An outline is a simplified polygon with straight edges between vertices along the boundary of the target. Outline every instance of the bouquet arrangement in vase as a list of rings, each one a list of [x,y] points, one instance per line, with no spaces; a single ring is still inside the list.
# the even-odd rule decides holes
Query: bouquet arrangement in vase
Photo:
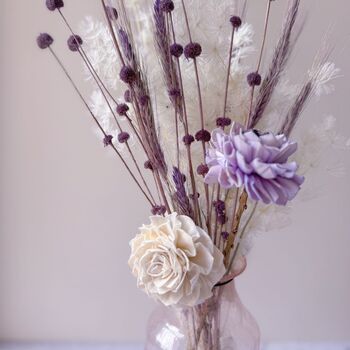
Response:
[[[293,132],[308,102],[312,97],[333,91],[331,82],[340,72],[329,59],[331,51],[326,45],[318,52],[304,82],[298,85],[291,85],[286,77],[286,69],[301,30],[298,20],[300,0],[288,0],[280,35],[266,61],[270,19],[274,12],[275,0],[266,0],[266,12],[261,19],[261,41],[254,42],[253,26],[246,21],[247,2],[235,0],[207,1],[194,0],[114,1],[100,0],[104,22],[88,16],[82,23],[78,32],[71,26],[62,0],[46,0],[47,9],[59,15],[67,29],[68,48],[81,59],[94,88],[90,98],[84,97],[54,48],[54,40],[49,33],[41,33],[37,39],[38,46],[51,54],[65,73],[96,126],[104,146],[111,148],[142,193],[151,213],[149,220],[131,241],[130,267],[137,280],[137,286],[160,302],[160,306],[150,318],[146,349],[259,349],[259,329],[254,319],[241,303],[234,287],[234,279],[244,271],[252,234],[265,229],[272,217],[285,214],[288,203],[295,198],[304,182],[306,172],[319,159],[323,148],[316,145],[348,147],[349,143],[334,131],[334,119],[330,117],[305,130],[298,137]],[[298,148],[297,138],[302,141]]]

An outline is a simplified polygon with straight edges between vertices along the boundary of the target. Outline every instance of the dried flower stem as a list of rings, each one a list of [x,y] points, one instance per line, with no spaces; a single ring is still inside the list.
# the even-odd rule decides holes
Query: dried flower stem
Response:
[[[106,133],[99,122],[96,117],[91,110],[85,99],[76,85],[65,67],[54,51],[50,46],[49,49],[51,53],[61,68],[72,85],[74,89],[82,101],[89,112],[91,116],[105,138],[107,135]],[[116,148],[112,142],[110,145],[120,159],[132,178],[139,188],[152,207],[154,205],[153,204],[151,200],[146,193],[136,178],[126,162],[120,153]]]
[[[229,82],[231,70],[232,54],[234,40],[235,28],[232,28],[231,39],[230,44],[229,55],[227,72],[225,90],[225,94],[223,112],[223,117],[227,116],[226,115],[227,102],[228,98]]]
[[[239,199],[239,203],[238,208],[235,214],[233,224],[232,230],[229,235],[224,251],[224,263],[226,267],[228,267],[230,260],[230,253],[233,247],[236,235],[238,231],[240,224],[242,216],[247,207],[248,194],[244,189],[243,192],[240,197]]]
[[[197,192],[192,159],[190,146],[186,146],[186,150],[188,161],[189,170],[191,182],[192,190],[194,197],[194,203],[195,221],[199,221],[200,212],[199,201],[197,197]],[[189,133],[188,123],[188,119],[185,95],[184,92],[184,88],[180,62],[179,58],[176,58],[177,67],[179,78],[181,98],[182,98],[183,111],[185,134],[188,135]],[[174,24],[171,12],[169,16],[170,20],[171,28],[174,43],[176,43],[176,37]]]
[[[227,269],[227,273],[229,273],[230,272],[233,265],[235,259],[238,253],[241,243],[242,240],[250,222],[252,219],[255,213],[257,208],[258,202],[255,202],[254,206],[238,238],[237,243],[234,249],[231,259],[230,263]]]
[[[263,54],[265,46],[267,36],[267,32],[269,21],[271,6],[271,2],[274,0],[267,0],[267,5],[265,19],[264,29],[263,38],[260,51],[256,72],[257,73],[259,72],[262,61]],[[246,127],[250,124],[254,98],[255,86],[256,85],[254,85],[251,90],[251,94],[249,111],[246,123]]]

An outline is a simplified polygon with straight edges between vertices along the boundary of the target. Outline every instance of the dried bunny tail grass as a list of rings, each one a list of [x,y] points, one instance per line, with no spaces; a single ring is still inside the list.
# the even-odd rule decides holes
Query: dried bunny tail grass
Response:
[[[167,16],[165,12],[161,9],[161,0],[156,0],[154,4],[153,10],[154,30],[154,39],[160,63],[162,68],[163,76],[170,100],[178,112],[182,109],[181,103],[181,99],[174,96],[173,92],[178,91],[180,94],[179,79],[178,74],[175,67],[171,54],[170,50],[170,46],[172,41],[171,36],[169,25],[167,23]]]
[[[173,181],[175,185],[176,190],[174,195],[177,205],[179,213],[186,215],[193,218],[193,211],[191,206],[189,197],[188,197],[185,185],[186,178],[185,177],[176,166],[173,169]]]
[[[253,112],[250,127],[254,127],[261,119],[264,115],[266,108],[270,101],[274,91],[280,80],[281,75],[287,63],[296,40],[292,39],[293,30],[297,18],[300,2],[300,0],[290,0],[285,22],[284,23],[281,36],[276,46],[268,72],[262,83]]]
[[[308,73],[307,78],[295,100],[288,112],[283,122],[280,132],[288,136],[290,135],[306,105],[313,95],[318,95],[323,88],[327,90],[326,86],[330,81],[338,76],[338,71],[333,64],[328,61],[332,50],[326,43],[316,56],[316,57],[312,66]],[[324,42],[327,43],[327,38],[329,34],[328,32]]]

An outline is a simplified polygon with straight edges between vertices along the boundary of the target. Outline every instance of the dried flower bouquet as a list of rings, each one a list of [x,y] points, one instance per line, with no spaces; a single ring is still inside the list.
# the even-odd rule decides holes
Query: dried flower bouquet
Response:
[[[269,20],[273,12],[274,0],[266,0],[266,15],[262,23],[262,38],[253,67],[248,62],[254,51],[252,26],[244,21],[247,2],[231,1],[170,0],[134,1],[115,0],[113,4],[100,0],[105,22],[88,17],[81,24],[82,37],[75,32],[65,14],[63,0],[46,0],[46,7],[60,16],[69,34],[68,49],[78,54],[95,89],[89,102],[82,94],[54,49],[52,36],[43,32],[37,39],[38,46],[49,51],[63,70],[97,126],[105,146],[113,150],[142,193],[151,211],[150,223],[141,227],[140,232],[131,242],[130,266],[140,288],[166,306],[174,306],[181,310],[186,330],[185,341],[178,347],[167,344],[149,345],[149,349],[181,349],[258,348],[258,341],[233,346],[234,339],[223,337],[222,322],[225,290],[235,276],[243,271],[249,244],[249,234],[263,228],[266,219],[284,211],[287,204],[294,199],[304,181],[304,175],[310,162],[306,157],[308,144],[304,142],[302,151],[297,153],[297,143],[290,137],[307,103],[312,96],[333,91],[330,81],[339,75],[339,71],[329,60],[330,51],[326,46],[318,53],[301,86],[291,86],[286,79],[285,70],[300,32],[300,25],[296,22],[301,0],[289,0],[280,36],[267,66],[262,65],[268,40]],[[328,117],[321,128],[307,130],[310,140],[332,143],[335,138],[343,145],[350,146],[333,131],[334,120]],[[144,165],[140,166],[138,153],[143,155]],[[318,150],[312,149],[313,161]]]

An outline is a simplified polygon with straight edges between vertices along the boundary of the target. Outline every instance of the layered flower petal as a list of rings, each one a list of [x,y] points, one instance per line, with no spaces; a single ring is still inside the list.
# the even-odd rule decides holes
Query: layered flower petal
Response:
[[[149,295],[160,301],[167,306],[174,305],[191,307],[201,303],[212,296],[212,290],[215,284],[220,281],[225,272],[222,253],[213,243],[206,232],[195,224],[191,218],[175,213],[165,216],[154,216],[150,217],[151,224],[142,226],[138,235],[130,242],[131,250],[129,265],[137,279],[137,285]]]
[[[234,123],[228,135],[223,129],[217,129],[213,131],[210,147],[207,152],[206,160],[209,170],[205,178],[205,183],[210,184],[218,183],[225,189],[244,186],[250,198],[256,201],[261,201],[267,204],[272,203],[280,205],[285,205],[296,196],[305,178],[297,175],[298,165],[294,162],[288,162],[288,158],[297,151],[297,143],[289,141],[286,136],[281,134],[277,135],[270,133],[260,134],[253,130],[244,131],[244,127],[237,123]]]

